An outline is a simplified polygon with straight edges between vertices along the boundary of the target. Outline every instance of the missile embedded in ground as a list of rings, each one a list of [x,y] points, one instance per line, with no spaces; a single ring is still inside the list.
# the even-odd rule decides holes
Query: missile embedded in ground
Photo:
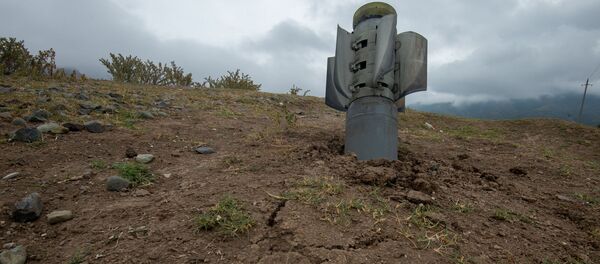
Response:
[[[388,4],[380,2],[373,2],[360,7],[356,12],[353,19],[353,32],[351,33],[338,26],[335,57],[328,58],[326,89],[326,104],[334,109],[347,112],[346,125],[345,153],[355,153],[359,160],[382,159],[396,160],[398,146],[398,111],[404,111],[405,96],[414,92],[425,91],[427,87],[427,40],[419,34],[411,31],[398,34],[396,28],[397,14],[394,8]]]

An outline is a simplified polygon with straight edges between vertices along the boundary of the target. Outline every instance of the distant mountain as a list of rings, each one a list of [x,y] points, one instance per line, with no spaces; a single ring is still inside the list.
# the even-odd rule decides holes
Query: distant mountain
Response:
[[[459,105],[454,105],[450,103],[422,104],[414,104],[408,106],[417,110],[422,111],[453,115],[474,118],[499,120],[504,119],[537,118],[555,118],[574,121],[576,120],[580,109],[581,98],[581,94],[562,94],[553,96],[544,96],[537,99],[515,99],[508,101],[471,103]],[[600,96],[587,95],[582,122],[586,124],[595,126],[600,125]]]

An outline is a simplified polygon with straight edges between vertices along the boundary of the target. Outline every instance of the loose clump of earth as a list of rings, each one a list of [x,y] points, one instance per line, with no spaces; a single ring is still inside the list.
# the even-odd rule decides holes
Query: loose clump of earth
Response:
[[[0,80],[5,93],[0,93],[1,118],[0,185],[0,263],[413,263],[600,263],[600,129],[554,120],[486,121],[456,118],[412,111],[399,114],[399,160],[358,161],[355,156],[343,154],[344,114],[327,108],[321,98],[272,94],[226,89],[189,89],[127,85],[104,81],[93,81],[56,84],[16,79]]]

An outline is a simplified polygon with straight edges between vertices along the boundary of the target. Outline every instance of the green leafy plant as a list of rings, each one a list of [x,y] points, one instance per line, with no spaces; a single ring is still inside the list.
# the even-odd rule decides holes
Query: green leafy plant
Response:
[[[259,91],[262,84],[255,84],[254,82],[248,74],[241,73],[238,68],[235,72],[227,71],[227,74],[215,79],[209,76],[210,77],[205,78],[205,82],[198,86],[208,88],[215,88],[238,89],[246,90]]]
[[[154,177],[150,171],[147,167],[141,164],[137,163],[117,163],[113,165],[113,168],[118,170],[120,176],[130,181],[135,185],[141,185],[149,183],[153,181]]]
[[[121,54],[116,54],[110,53],[108,58],[101,58],[100,62],[107,68],[107,72],[111,75],[114,81],[139,84],[147,84],[165,86],[191,86],[193,82],[191,73],[185,73],[182,67],[177,66],[173,60],[169,65],[160,63],[156,64],[149,60],[143,61],[137,57],[132,55],[124,56]]]
[[[56,67],[55,58],[56,54],[53,49],[45,50],[40,50],[37,55],[33,55],[25,48],[24,41],[17,41],[16,38],[6,38],[2,37],[0,40],[0,71],[1,75],[11,75],[15,74],[19,75],[35,77],[52,77],[56,71]]]
[[[239,201],[229,196],[225,196],[212,208],[198,216],[195,220],[197,226],[199,230],[216,230],[227,235],[234,236],[240,233],[247,232],[256,223],[249,214],[244,210]]]

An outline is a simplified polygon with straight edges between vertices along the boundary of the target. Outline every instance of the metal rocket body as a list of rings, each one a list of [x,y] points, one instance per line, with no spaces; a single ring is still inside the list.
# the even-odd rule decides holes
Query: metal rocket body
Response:
[[[326,104],[336,110],[347,112],[346,129],[346,153],[354,153],[362,160],[382,158],[393,160],[397,159],[397,110],[404,111],[404,97],[410,93],[427,90],[427,40],[422,36],[414,32],[397,33],[396,27],[397,19],[396,11],[386,3],[374,2],[365,5],[358,9],[354,17],[354,31],[351,33],[338,26],[335,57],[328,58],[326,89]]]

